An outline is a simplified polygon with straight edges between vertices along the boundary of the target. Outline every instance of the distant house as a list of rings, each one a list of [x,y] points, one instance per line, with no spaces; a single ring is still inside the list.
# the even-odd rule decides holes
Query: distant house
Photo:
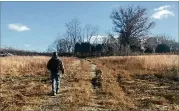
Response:
[[[13,56],[13,54],[9,53],[2,53],[4,54],[0,54],[0,57],[11,56]]]

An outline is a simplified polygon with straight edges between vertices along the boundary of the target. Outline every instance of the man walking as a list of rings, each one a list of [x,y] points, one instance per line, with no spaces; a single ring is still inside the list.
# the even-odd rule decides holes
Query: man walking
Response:
[[[52,91],[54,97],[58,92],[60,87],[60,73],[64,74],[64,67],[62,61],[58,58],[58,54],[55,52],[53,52],[53,54],[52,58],[48,61],[47,65],[47,69],[51,72],[52,86]]]

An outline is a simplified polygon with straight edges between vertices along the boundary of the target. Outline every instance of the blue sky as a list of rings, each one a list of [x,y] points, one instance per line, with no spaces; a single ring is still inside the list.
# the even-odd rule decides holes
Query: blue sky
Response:
[[[1,46],[8,46],[21,49],[41,51],[46,51],[47,47],[54,41],[58,34],[62,35],[65,31],[64,25],[68,22],[75,18],[80,20],[82,26],[89,24],[94,25],[99,27],[99,36],[105,36],[107,31],[111,31],[113,26],[112,21],[109,16],[111,12],[114,8],[122,6],[122,7],[126,7],[132,5],[140,5],[140,6],[148,9],[148,13],[150,20],[156,22],[155,28],[151,30],[152,34],[155,35],[160,34],[164,34],[170,36],[177,41],[178,37],[178,2],[1,2]]]

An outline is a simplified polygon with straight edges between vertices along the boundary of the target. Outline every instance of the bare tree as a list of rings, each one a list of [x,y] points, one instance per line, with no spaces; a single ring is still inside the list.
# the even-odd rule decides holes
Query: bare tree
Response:
[[[109,53],[113,55],[119,55],[120,45],[120,44],[117,38],[115,38],[113,34],[109,33],[108,32],[108,36],[104,38],[103,39],[103,44],[102,42],[103,46],[103,51],[107,53]]]
[[[58,40],[57,48],[59,53],[65,53],[69,51],[68,49],[68,45],[67,47],[69,41],[67,41],[67,40],[63,38]]]
[[[98,35],[94,36],[93,35],[93,40],[92,42],[91,40],[92,44],[97,44],[101,41],[98,39],[100,39]]]
[[[179,49],[178,45],[179,47],[179,43],[177,43],[174,39],[173,40],[171,36],[168,36],[164,34],[161,34],[154,37],[157,39],[157,44],[165,44],[169,46],[172,51],[175,51]]]
[[[89,24],[87,24],[84,29],[84,35],[86,39],[87,42],[90,42],[92,37],[96,36],[97,34],[98,36],[98,28]]]
[[[73,46],[73,41],[71,37],[68,33],[65,33],[63,36],[64,44],[67,49],[68,54],[69,53],[72,52]]]
[[[109,39],[110,40],[108,40],[110,45],[111,45],[113,52],[114,55],[119,55],[120,51],[119,53],[120,49],[120,44],[119,40],[115,38],[113,34],[109,33],[108,35]]]
[[[71,43],[72,47],[72,51],[74,51],[74,47],[77,42],[81,42],[82,40],[82,36],[81,32],[82,30],[80,26],[80,22],[76,19],[73,19],[73,20],[67,23],[66,23],[65,27],[66,25],[66,35],[69,40]]]
[[[84,42],[84,39],[87,39],[87,42],[90,42],[91,38],[95,36],[97,36],[98,30],[98,28],[96,27],[91,26],[93,25],[86,25],[86,26],[82,31],[81,25],[80,27],[80,23],[78,19],[74,19],[69,22],[65,24],[66,30],[64,34],[63,35],[58,37],[48,48],[49,53],[50,52],[55,51],[61,52],[59,53],[67,52],[69,53],[74,52],[75,45],[76,43],[80,43]]]
[[[113,10],[110,16],[113,22],[114,26],[114,30],[117,34],[118,33],[120,41],[121,44],[125,46],[124,47],[131,44],[131,42],[135,42],[133,41],[134,39],[132,38],[135,38],[135,40],[139,40],[141,36],[142,37],[148,35],[150,29],[154,27],[155,23],[153,22],[149,22],[149,18],[147,16],[147,10],[145,8],[141,8],[140,6],[135,7],[131,6],[125,9],[123,8],[120,8]]]
[[[72,48],[70,43],[72,43],[68,40],[69,39],[64,37],[63,39],[60,35],[59,37],[55,39],[53,43],[50,45],[49,45],[47,50],[48,52],[52,52],[57,51],[59,53],[63,53],[70,52],[71,47]]]
[[[151,37],[147,39],[146,38],[145,44],[145,48],[149,48],[153,50],[154,53],[156,46],[157,48],[158,43],[156,38],[155,37]]]
[[[47,51],[49,52],[53,52],[58,50],[57,46],[58,42],[58,38],[56,38],[53,43],[49,45]]]
[[[156,37],[158,44],[168,44],[171,40],[172,42],[172,37],[168,36],[164,34],[161,34],[159,35],[154,36],[155,39]]]

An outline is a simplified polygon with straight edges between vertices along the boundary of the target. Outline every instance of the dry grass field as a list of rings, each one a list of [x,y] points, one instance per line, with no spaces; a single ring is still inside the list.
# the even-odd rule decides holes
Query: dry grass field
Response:
[[[150,56],[139,56],[117,57],[101,57],[96,59],[92,59],[91,62],[97,65],[97,69],[103,70],[102,79],[103,79],[102,84],[103,86],[101,90],[111,96],[107,96],[103,102],[109,105],[108,101],[112,99],[114,103],[111,103],[111,108],[114,108],[124,110],[132,110],[132,109],[137,111],[142,110],[155,111],[153,110],[166,111],[179,111],[179,75],[178,71],[179,67],[179,56],[173,55],[152,55]],[[120,109],[125,107],[127,109]],[[105,95],[100,95],[103,96]]]
[[[50,96],[51,90],[50,75],[46,68],[46,64],[50,58],[41,56],[27,57],[29,56],[22,56],[0,57],[0,111],[52,111],[50,110],[59,111],[76,111],[107,110],[126,111],[130,110],[137,111],[143,110],[154,111],[179,111],[179,76],[178,72],[179,64],[179,56],[175,55],[149,55],[147,56],[138,56],[116,57],[102,57],[90,59],[80,59],[72,57],[63,57],[61,58],[65,66],[65,74],[61,78],[61,86],[60,93],[55,97]],[[91,82],[93,75],[97,69],[102,71],[101,80],[102,87],[100,88],[93,89]]]

